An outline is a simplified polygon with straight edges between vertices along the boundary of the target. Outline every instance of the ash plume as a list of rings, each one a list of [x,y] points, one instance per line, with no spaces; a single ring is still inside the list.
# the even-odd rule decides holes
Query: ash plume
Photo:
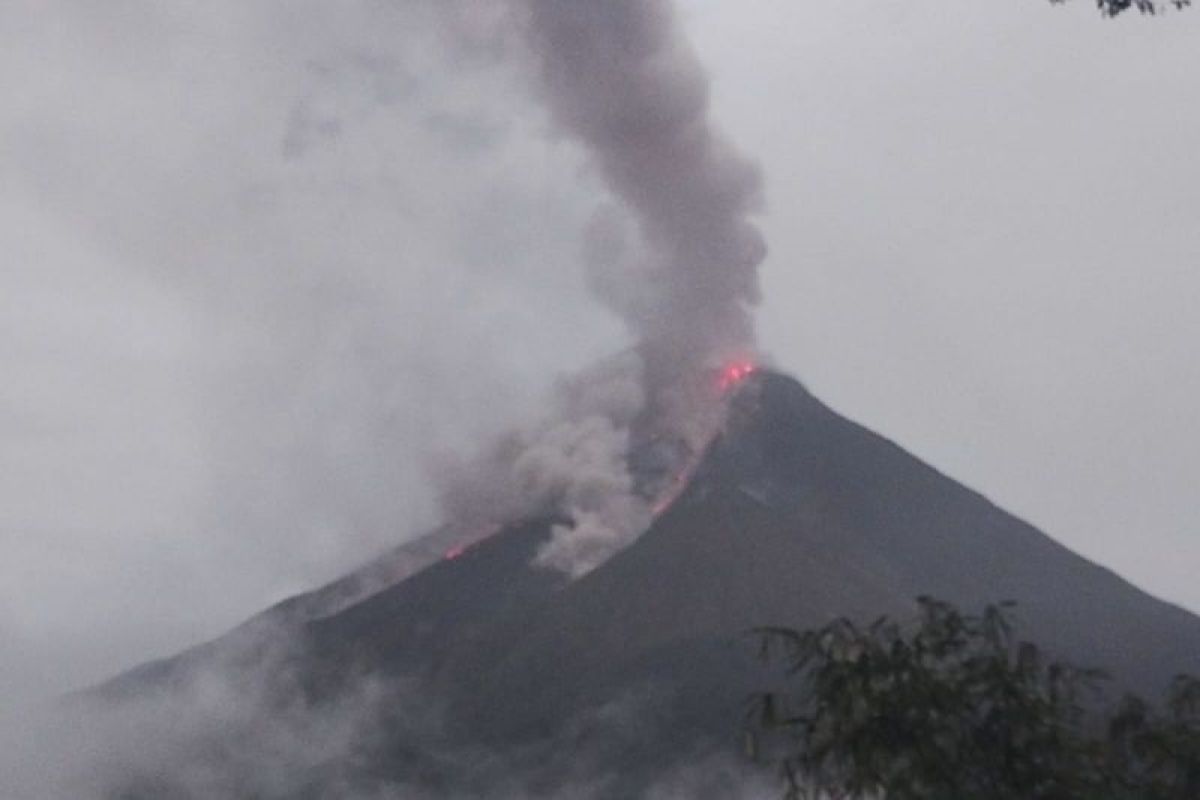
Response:
[[[758,300],[757,267],[767,253],[763,237],[749,219],[763,205],[760,171],[722,139],[709,121],[708,81],[694,53],[683,40],[668,0],[615,0],[599,3],[558,0],[522,0],[524,32],[539,64],[544,101],[557,128],[580,143],[619,204],[598,214],[588,235],[586,254],[592,284],[602,299],[628,323],[644,351],[651,386],[683,369],[703,368],[753,349],[754,333],[750,309]],[[628,228],[635,225],[640,247],[630,248]]]
[[[587,572],[641,532],[651,520],[656,499],[629,467],[630,456],[656,441],[674,445],[675,462],[666,471],[678,473],[711,436],[720,417],[720,395],[712,390],[709,369],[755,351],[751,308],[758,300],[757,268],[767,252],[762,235],[749,219],[762,205],[761,177],[756,165],[739,155],[715,130],[709,118],[708,83],[704,71],[676,25],[672,5],[666,0],[614,0],[604,3],[563,0],[509,0],[509,9],[533,62],[540,93],[555,129],[579,144],[613,199],[596,211],[583,239],[583,260],[590,286],[600,301],[622,318],[637,341],[636,386],[616,409],[597,401],[585,414],[564,405],[540,426],[509,436],[469,468],[455,472],[444,493],[451,516],[484,508],[492,521],[550,509],[567,517],[537,560],[574,576]],[[601,368],[575,379],[574,394],[611,390],[614,374]],[[627,385],[632,374],[627,365],[618,384]],[[467,16],[478,18],[478,8],[467,5]]]

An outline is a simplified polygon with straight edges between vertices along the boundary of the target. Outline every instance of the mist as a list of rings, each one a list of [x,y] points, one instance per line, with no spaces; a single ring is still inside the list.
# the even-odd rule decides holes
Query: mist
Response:
[[[589,300],[578,260],[578,234],[593,211],[595,188],[563,184],[581,163],[573,148],[552,140],[515,71],[484,48],[448,49],[444,20],[421,5],[211,4],[201,8],[130,4],[103,16],[84,3],[30,4],[5,39],[4,226],[9,256],[0,303],[9,333],[5,341],[3,531],[6,567],[0,591],[0,632],[7,644],[0,684],[4,704],[76,688],[139,660],[215,635],[269,601],[330,579],[385,547],[427,530],[439,514],[427,464],[532,416],[559,375],[624,345],[619,325]]]

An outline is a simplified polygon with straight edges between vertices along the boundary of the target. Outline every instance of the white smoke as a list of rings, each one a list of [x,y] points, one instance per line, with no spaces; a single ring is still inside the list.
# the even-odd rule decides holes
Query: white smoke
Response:
[[[637,482],[628,465],[634,427],[646,407],[640,380],[642,372],[640,356],[631,352],[612,359],[559,384],[553,398],[551,415],[524,429],[512,431],[475,458],[465,461],[444,459],[439,470],[443,508],[453,521],[481,527],[537,515],[566,517],[566,521],[554,526],[552,537],[536,562],[577,577],[592,569],[643,531],[650,520],[650,501],[637,492]]]

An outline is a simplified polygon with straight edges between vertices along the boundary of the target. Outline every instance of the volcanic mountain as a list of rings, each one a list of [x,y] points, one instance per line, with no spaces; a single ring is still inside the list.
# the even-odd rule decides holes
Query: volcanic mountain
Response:
[[[1000,600],[1015,600],[1019,634],[1076,663],[1104,667],[1120,686],[1156,694],[1175,673],[1200,671],[1200,618],[1153,597],[1078,555],[877,435],[833,412],[793,379],[763,370],[752,375],[732,395],[726,424],[681,492],[640,539],[576,581],[530,563],[557,519],[530,519],[460,547],[449,528],[399,549],[332,585],[282,603],[219,640],[119,676],[90,694],[114,702],[175,690],[200,674],[264,675],[274,697],[296,692],[316,709],[369,680],[429,701],[418,714],[395,693],[386,703],[404,711],[385,714],[368,746],[303,778],[306,792],[325,797],[331,774],[366,785],[418,785],[434,796],[493,796],[497,770],[527,770],[546,794],[578,774],[582,761],[607,777],[599,796],[638,797],[668,765],[737,747],[746,697],[760,679],[745,633],[759,625],[814,626],[838,617],[911,616],[917,595],[931,595],[972,611]],[[437,717],[436,726],[415,723],[427,712]]]

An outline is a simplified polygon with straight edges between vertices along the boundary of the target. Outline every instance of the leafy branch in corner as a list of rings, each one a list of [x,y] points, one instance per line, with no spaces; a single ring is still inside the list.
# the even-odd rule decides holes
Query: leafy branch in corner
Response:
[[[1200,680],[1182,675],[1172,684],[1162,711],[1131,695],[1106,708],[1103,672],[1046,659],[1036,645],[1014,639],[1009,604],[990,606],[976,617],[930,598],[920,598],[916,624],[904,627],[884,617],[864,629],[844,619],[811,631],[766,627],[755,632],[764,660],[782,665],[786,689],[761,693],[752,700],[748,721],[755,756],[780,766],[790,799],[877,800],[1184,800],[1200,799]]]
[[[1153,15],[1168,7],[1172,7],[1176,9],[1182,9],[1191,5],[1191,0],[1096,0],[1097,5],[1103,15],[1109,17],[1114,17],[1126,11],[1135,10],[1145,14]],[[1062,4],[1067,0],[1049,0],[1054,4]]]

